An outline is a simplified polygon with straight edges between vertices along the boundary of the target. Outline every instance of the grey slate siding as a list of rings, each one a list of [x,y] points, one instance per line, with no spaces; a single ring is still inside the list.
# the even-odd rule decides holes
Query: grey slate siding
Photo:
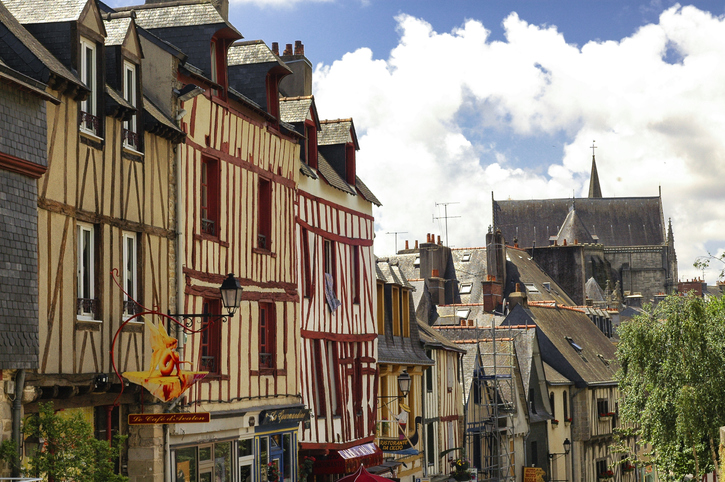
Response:
[[[52,54],[66,67],[76,72],[71,62],[71,49],[68,47],[75,44],[71,37],[71,22],[66,23],[39,24],[29,25],[24,25],[27,30]]]
[[[0,369],[33,369],[38,367],[39,342],[38,327],[37,194],[37,180],[16,173],[0,170],[0,263]],[[43,166],[47,165],[46,109],[45,102],[30,94],[18,91],[5,84],[0,84],[0,152],[14,156]]]
[[[211,79],[211,56],[210,51],[211,39],[218,30],[224,27],[224,25],[205,25],[201,26],[160,28],[154,28],[151,26],[146,26],[150,32],[168,42],[188,55],[188,63],[202,70],[205,77]]]
[[[262,107],[265,111],[270,112],[267,105],[266,86],[266,76],[270,69],[277,65],[276,63],[263,63],[259,64],[239,65],[232,65],[228,67],[228,76],[229,86],[238,91]]]
[[[36,181],[19,174],[0,170],[0,231],[0,369],[33,369],[38,367],[39,340],[38,335],[38,320],[37,227],[37,194]]]
[[[29,48],[25,45],[14,35],[9,30],[7,26],[0,24],[0,52],[3,52],[2,56],[2,61],[10,67],[30,77],[43,82],[47,82],[49,77],[49,73],[44,64],[31,52]]]
[[[0,83],[0,152],[14,156],[43,166],[47,166],[47,142],[46,111],[45,102],[30,94],[11,88],[6,84]]]

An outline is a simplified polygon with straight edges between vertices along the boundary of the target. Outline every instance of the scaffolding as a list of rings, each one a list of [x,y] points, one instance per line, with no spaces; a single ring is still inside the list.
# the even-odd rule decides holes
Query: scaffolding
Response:
[[[466,429],[466,449],[478,471],[478,480],[488,482],[515,482],[514,437],[514,420],[517,398],[515,367],[516,360],[514,342],[518,332],[508,326],[489,327],[476,330],[483,333],[477,339],[476,357],[471,389],[473,394],[469,398],[468,421]]]

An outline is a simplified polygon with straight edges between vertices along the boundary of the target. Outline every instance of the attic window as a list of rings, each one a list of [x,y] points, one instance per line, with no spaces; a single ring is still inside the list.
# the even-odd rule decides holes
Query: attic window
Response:
[[[462,262],[469,262],[471,257],[471,254],[469,253],[464,253],[462,258]]]
[[[469,309],[459,309],[455,311],[456,318],[463,319],[467,319],[470,314],[471,310]]]
[[[575,350],[578,354],[581,354],[582,350],[583,350],[582,347],[575,343],[572,338],[567,336],[565,338],[569,343]]]
[[[550,292],[551,290],[551,283],[549,282],[543,282],[542,284],[545,289]]]
[[[532,283],[525,283],[525,285],[527,292],[532,293],[539,293],[539,291],[537,287]]]
[[[462,283],[461,286],[460,290],[460,294],[470,294],[472,290],[472,283]]]
[[[605,359],[603,355],[599,354],[597,354],[598,358],[603,362],[605,366],[609,367],[610,365],[609,361]]]
[[[420,265],[420,258],[419,256],[415,258],[413,265],[415,267],[419,267]]]

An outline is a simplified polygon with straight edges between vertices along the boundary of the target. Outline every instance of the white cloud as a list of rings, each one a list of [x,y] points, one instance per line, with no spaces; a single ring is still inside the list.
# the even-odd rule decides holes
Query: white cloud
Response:
[[[696,256],[704,253],[704,242],[725,244],[725,83],[725,25],[723,20],[691,7],[674,7],[662,13],[658,23],[644,26],[631,36],[620,41],[590,42],[580,48],[566,43],[565,36],[555,29],[530,25],[513,13],[503,21],[506,41],[491,41],[484,25],[472,19],[451,32],[437,33],[424,20],[405,15],[397,17],[400,41],[387,60],[375,59],[368,48],[352,52],[330,65],[317,65],[314,89],[321,117],[353,117],[361,140],[357,171],[384,204],[376,213],[377,229],[376,254],[383,255],[393,252],[393,238],[385,232],[408,231],[398,239],[423,240],[428,232],[444,235],[440,226],[432,222],[436,202],[458,202],[449,206],[448,216],[462,216],[448,221],[450,244],[461,247],[482,245],[487,226],[491,223],[491,191],[499,199],[519,199],[580,196],[587,194],[592,140],[596,139],[599,172],[604,196],[656,196],[661,185],[666,219],[672,216],[681,277],[698,276],[691,264]],[[507,158],[505,146],[513,142],[542,138],[542,149],[550,148],[552,136],[565,132],[569,139],[561,161],[548,167],[546,174]],[[489,133],[486,146],[464,133],[477,131]],[[508,133],[495,143],[489,141],[499,132]]]

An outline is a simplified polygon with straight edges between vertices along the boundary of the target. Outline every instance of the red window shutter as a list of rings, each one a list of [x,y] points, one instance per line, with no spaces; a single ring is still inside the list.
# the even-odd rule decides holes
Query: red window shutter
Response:
[[[275,367],[276,350],[275,337],[276,321],[273,304],[269,303],[260,303],[259,330],[260,336],[259,345],[260,361],[259,363],[260,369],[271,369]]]
[[[346,146],[346,180],[349,185],[355,186],[356,173],[355,156],[355,149],[354,144],[348,143]]]
[[[310,167],[317,169],[318,167],[318,156],[317,133],[316,127],[314,122],[310,121],[306,121],[305,125],[306,139],[307,144],[306,153],[307,162]]]
[[[271,214],[272,194],[271,181],[267,179],[260,177],[258,191],[258,232],[257,247],[261,249],[271,250],[271,230],[272,218]]]
[[[203,319],[202,324],[200,347],[200,369],[215,374],[221,373],[221,340],[222,332],[221,328],[222,322],[220,318],[221,308],[220,300],[216,299],[204,299],[202,313],[212,315]]]

